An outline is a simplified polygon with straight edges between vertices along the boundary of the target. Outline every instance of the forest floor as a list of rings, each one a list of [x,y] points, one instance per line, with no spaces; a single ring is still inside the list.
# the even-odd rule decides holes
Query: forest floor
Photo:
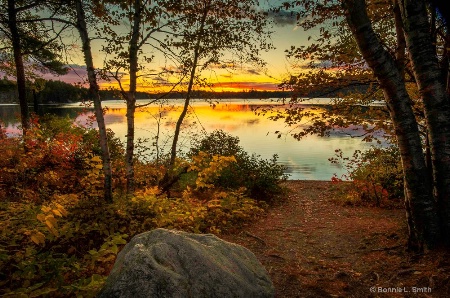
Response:
[[[253,252],[268,271],[276,290],[276,297],[450,297],[450,254],[441,251],[417,255],[406,250],[406,239],[407,231],[404,209],[385,209],[369,206],[344,206],[335,199],[342,190],[341,186],[323,181],[287,181],[286,185],[288,190],[285,200],[270,208],[265,216],[246,226],[238,232],[222,235],[223,239],[245,246]]]

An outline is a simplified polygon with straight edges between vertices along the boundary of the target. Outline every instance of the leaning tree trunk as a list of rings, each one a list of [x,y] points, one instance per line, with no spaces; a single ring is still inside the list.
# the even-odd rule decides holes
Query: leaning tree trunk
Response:
[[[179,176],[174,176],[173,170],[175,163],[177,151],[177,146],[179,135],[181,131],[181,126],[185,117],[187,113],[190,102],[193,87],[196,74],[197,66],[201,50],[201,43],[204,33],[204,28],[209,10],[209,4],[207,4],[203,11],[202,18],[200,22],[200,27],[198,32],[197,39],[194,49],[194,54],[191,69],[187,92],[184,104],[183,109],[177,121],[175,129],[174,136],[172,142],[170,159],[168,168],[163,178],[160,183],[160,186],[163,192],[168,192],[169,188],[179,179]],[[182,172],[183,172],[188,169],[183,169]]]
[[[112,203],[113,200],[112,195],[112,176],[110,152],[108,147],[106,127],[103,112],[95,70],[93,60],[89,36],[88,37],[87,25],[85,19],[85,15],[82,3],[82,0],[77,0],[75,4],[76,8],[77,20],[76,26],[79,32],[82,43],[82,47],[88,75],[89,87],[89,98],[93,101],[95,114],[99,130],[99,140],[102,153],[102,157],[104,177],[104,198],[108,203]]]
[[[198,32],[196,44],[195,44],[193,60],[192,62],[189,83],[185,101],[182,112],[180,115],[176,124],[174,136],[171,149],[170,168],[174,167],[177,150],[177,145],[178,139],[180,132],[182,123],[187,113],[190,102],[192,91],[196,73],[197,66],[200,54],[201,47],[201,43],[204,33],[204,28],[207,16],[210,8],[206,6],[203,12],[199,30]]]
[[[19,29],[17,25],[17,13],[14,0],[8,0],[8,27],[10,31],[13,50],[14,59],[16,71],[16,76],[17,84],[21,115],[21,122],[24,140],[30,125],[29,122],[29,116],[28,105],[26,97],[26,83],[25,70],[23,61],[22,48],[20,37]],[[26,142],[24,142],[25,150],[26,148]]]
[[[433,177],[435,189],[435,195],[437,200],[441,230],[443,234],[443,240],[450,245],[450,104],[446,89],[446,83],[443,76],[436,53],[436,49],[429,31],[430,25],[428,19],[427,9],[423,0],[398,0],[401,9],[407,46],[411,58],[413,71],[424,105],[425,116],[430,142],[430,147],[432,159]]]
[[[365,0],[344,0],[343,2],[347,21],[360,50],[364,58],[373,71],[383,90],[384,94],[394,127],[402,161],[405,185],[405,197],[411,233],[409,239],[417,239],[416,248],[421,249],[423,242],[430,248],[434,247],[440,239],[440,233],[436,210],[433,198],[431,181],[429,181],[417,123],[411,105],[411,100],[406,90],[405,83],[394,59],[383,47],[373,29],[366,10]]]

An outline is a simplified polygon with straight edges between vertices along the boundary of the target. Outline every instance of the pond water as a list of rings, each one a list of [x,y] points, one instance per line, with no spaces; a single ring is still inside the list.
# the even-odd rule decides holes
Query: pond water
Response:
[[[191,140],[202,132],[209,133],[217,129],[221,129],[235,136],[239,137],[241,146],[249,153],[255,153],[264,158],[271,158],[273,154],[278,154],[278,162],[286,166],[289,179],[318,180],[330,180],[333,174],[341,175],[345,173],[345,169],[328,161],[334,154],[336,149],[342,149],[346,155],[350,155],[357,149],[362,150],[370,148],[370,144],[361,141],[361,138],[350,136],[355,134],[355,130],[339,131],[333,132],[329,137],[309,136],[298,141],[289,135],[304,124],[300,124],[297,128],[287,126],[280,120],[275,122],[262,116],[257,116],[254,111],[257,106],[269,103],[255,100],[225,100],[213,106],[203,101],[193,102],[189,114],[184,122],[182,135],[180,137],[179,147],[186,152],[189,148]],[[182,101],[173,100],[162,107],[158,105],[152,105],[137,110],[135,115],[136,137],[146,139],[146,144],[151,147],[159,128],[159,142],[161,150],[168,151],[176,121],[180,113]],[[107,127],[114,131],[118,137],[125,141],[126,129],[125,104],[121,101],[105,101],[102,106],[108,108],[105,117]],[[56,106],[45,106],[46,111],[62,116],[69,116],[82,125],[86,125],[93,114],[92,109],[86,109],[78,103]],[[17,118],[20,108],[16,105],[0,105],[0,118],[4,124],[8,134],[20,133],[17,127]],[[282,131],[282,138],[277,138],[275,131]],[[311,104],[324,104],[327,100],[322,100]],[[146,104],[147,100],[139,100],[137,104]]]

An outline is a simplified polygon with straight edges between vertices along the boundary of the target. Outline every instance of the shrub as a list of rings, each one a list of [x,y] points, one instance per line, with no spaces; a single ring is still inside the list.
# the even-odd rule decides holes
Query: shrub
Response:
[[[391,204],[397,202],[403,198],[403,177],[400,156],[397,146],[391,146],[386,148],[378,148],[374,147],[364,152],[356,151],[351,158],[343,156],[342,150],[336,150],[336,157],[329,159],[333,163],[341,163],[347,170],[347,174],[343,175],[343,180],[352,180],[351,187],[347,192],[349,201],[358,201],[373,203],[378,206],[385,204]],[[337,181],[341,179],[334,176],[333,180]]]
[[[108,142],[108,147],[110,154],[111,159],[113,163],[123,159],[125,152],[124,144],[122,142],[114,133],[110,128],[106,130]],[[94,155],[101,156],[101,149],[99,139],[99,134],[98,130],[94,129],[89,129],[85,128],[83,135],[83,144],[91,144],[91,150]]]
[[[0,161],[0,200],[21,200],[26,199],[36,201],[48,200],[55,194],[62,194],[87,192],[94,188],[85,188],[96,183],[94,195],[102,190],[102,177],[100,156],[101,152],[98,137],[98,131],[94,129],[81,127],[73,124],[72,119],[46,115],[39,119],[35,116],[31,120],[31,126],[24,140],[21,136],[17,137],[0,138],[0,153],[3,157]],[[123,145],[113,132],[108,130],[108,139],[111,156],[112,168],[114,174],[113,184],[116,188],[124,185],[124,171],[123,160],[124,150]],[[27,151],[24,150],[24,142],[26,145]]]
[[[200,152],[206,152],[212,158],[215,156],[234,156],[237,161],[220,170],[220,175],[217,176],[212,183],[217,187],[222,187],[226,189],[238,189],[242,187],[246,189],[245,194],[254,199],[265,201],[270,201],[282,192],[280,182],[286,180],[285,167],[277,163],[277,155],[274,155],[272,159],[266,160],[255,154],[249,155],[239,144],[239,138],[230,135],[220,130],[216,130],[199,141],[195,142],[192,147],[190,153],[190,157],[194,156]]]
[[[78,159],[77,152],[81,152],[85,155],[86,151],[82,141],[83,129],[68,123],[68,119],[58,119],[54,117],[45,122],[40,121],[36,118],[31,118],[31,126],[24,140],[20,137],[0,139],[0,150],[3,158],[0,162],[0,180],[4,189],[3,199],[27,199],[36,201],[48,199],[54,193],[66,193],[72,191],[72,187],[76,185],[77,175],[74,175],[74,165]],[[24,150],[24,142],[26,145],[27,151]]]
[[[243,148],[239,144],[240,141],[238,137],[233,136],[221,130],[216,130],[211,133],[198,141],[194,141],[191,147],[191,155],[196,155],[201,151],[206,152],[212,155],[231,156],[237,155],[241,152],[243,152]]]

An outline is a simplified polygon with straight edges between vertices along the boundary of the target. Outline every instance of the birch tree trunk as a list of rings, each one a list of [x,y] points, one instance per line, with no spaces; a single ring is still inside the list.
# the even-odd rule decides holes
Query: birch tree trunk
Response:
[[[448,245],[450,241],[450,124],[450,104],[446,90],[446,84],[436,54],[436,50],[430,32],[430,25],[428,19],[427,9],[423,0],[398,0],[401,10],[407,46],[411,59],[413,71],[424,105],[425,116],[430,143],[430,147],[432,160],[434,191],[437,201],[438,206],[441,230],[443,237]]]
[[[111,159],[108,146],[106,128],[101,101],[99,93],[99,89],[94,66],[90,42],[82,0],[75,0],[75,6],[77,18],[76,26],[82,42],[82,48],[86,65],[89,84],[89,99],[93,101],[95,114],[98,125],[99,133],[99,140],[102,153],[102,159],[104,176],[104,198],[106,202],[111,203],[113,202],[112,193],[112,180]]]
[[[411,243],[412,248],[421,250],[424,242],[430,248],[435,247],[440,239],[440,232],[437,213],[432,191],[432,183],[428,177],[427,170],[417,123],[411,105],[411,100],[406,90],[404,79],[393,58],[383,47],[372,28],[371,22],[367,14],[365,0],[343,0],[346,18],[353,35],[364,58],[373,71],[383,91],[394,127],[401,155],[405,181],[405,203],[407,212],[410,235],[410,239],[418,243]]]

